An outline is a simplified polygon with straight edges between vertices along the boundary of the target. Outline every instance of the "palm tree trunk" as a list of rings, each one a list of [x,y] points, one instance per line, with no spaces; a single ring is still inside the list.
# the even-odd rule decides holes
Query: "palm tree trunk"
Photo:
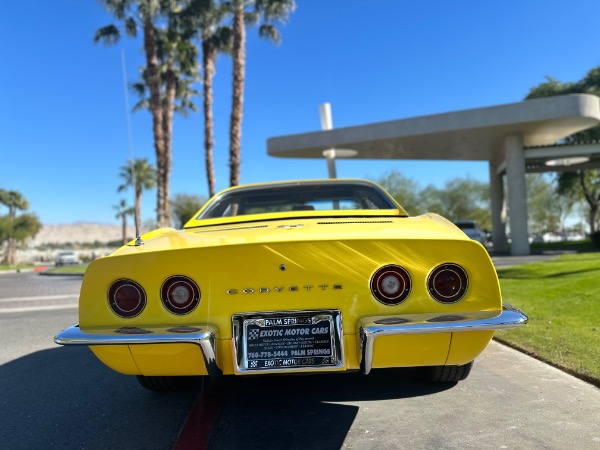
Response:
[[[164,186],[164,203],[165,207],[164,214],[164,222],[159,226],[166,227],[171,227],[171,221],[170,182],[170,176],[172,168],[172,146],[173,124],[176,90],[176,76],[174,72],[173,64],[171,61],[168,66],[166,77],[166,94],[163,112],[163,126],[164,146],[165,150],[164,157],[164,170],[162,175],[162,179]]]
[[[165,212],[165,174],[166,170],[163,125],[163,114],[160,96],[160,75],[158,69],[158,59],[157,48],[155,38],[155,30],[150,18],[146,18],[144,22],[144,47],[146,58],[146,71],[148,88],[150,93],[150,110],[153,121],[153,131],[157,170],[157,221],[159,227],[166,226]]]
[[[215,65],[216,53],[209,40],[209,34],[207,30],[204,30],[202,43],[203,59],[203,92],[204,128],[205,163],[209,194],[209,198],[215,195],[215,180],[213,154],[214,139],[213,120],[213,79],[215,72]]]
[[[135,186],[135,202],[134,221],[135,229],[136,233],[140,232],[141,220],[141,205],[142,191],[141,187]],[[135,236],[136,238],[139,236]]]
[[[5,259],[5,264],[10,266],[15,265],[16,261],[16,241],[13,236],[9,236],[7,242],[7,249]],[[9,212],[9,216],[11,233],[14,233],[14,223],[15,223],[17,208],[13,205],[8,205]]]
[[[127,220],[126,215],[127,214],[123,213],[122,218],[122,237],[123,245],[127,244]]]
[[[233,82],[232,105],[230,123],[230,185],[234,186],[239,184],[239,177],[241,153],[241,129],[243,110],[243,103],[245,76],[245,39],[244,4],[243,0],[235,0],[235,7],[233,25]]]
[[[15,265],[16,263],[16,241],[14,237],[9,237],[7,241],[7,250],[5,260],[5,264],[11,266]]]

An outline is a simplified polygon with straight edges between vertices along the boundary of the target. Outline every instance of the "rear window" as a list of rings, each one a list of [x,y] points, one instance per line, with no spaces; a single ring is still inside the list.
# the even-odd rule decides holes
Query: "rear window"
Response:
[[[312,184],[264,186],[253,188],[246,188],[228,192],[213,201],[201,214],[197,219],[205,219],[246,215],[296,211],[363,210],[397,209],[396,205],[381,191],[374,186],[358,184],[317,184]]]

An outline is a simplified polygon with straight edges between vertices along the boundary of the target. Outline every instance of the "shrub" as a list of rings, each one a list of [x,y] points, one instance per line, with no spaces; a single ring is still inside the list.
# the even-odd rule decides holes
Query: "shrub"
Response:
[[[600,248],[600,231],[597,231],[593,233],[590,235],[594,247],[596,248]]]

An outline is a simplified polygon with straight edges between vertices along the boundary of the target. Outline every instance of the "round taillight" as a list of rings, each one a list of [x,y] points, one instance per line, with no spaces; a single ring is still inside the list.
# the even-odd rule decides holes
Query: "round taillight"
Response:
[[[142,286],[133,280],[125,279],[119,279],[111,284],[108,291],[108,299],[110,307],[115,314],[124,318],[131,318],[140,314],[146,306],[147,299],[146,294]]]
[[[379,301],[387,305],[395,305],[405,300],[411,290],[411,279],[409,273],[402,267],[394,265],[388,265],[382,267],[375,272],[371,279],[370,285],[373,296]]]
[[[177,314],[187,314],[194,310],[199,303],[201,294],[198,286],[191,278],[180,275],[172,276],[165,280],[161,288],[161,300],[166,309],[172,313]]]
[[[430,295],[437,301],[443,303],[453,303],[461,299],[467,291],[468,285],[468,277],[466,271],[460,266],[456,264],[448,263],[436,267],[429,275],[427,282]]]

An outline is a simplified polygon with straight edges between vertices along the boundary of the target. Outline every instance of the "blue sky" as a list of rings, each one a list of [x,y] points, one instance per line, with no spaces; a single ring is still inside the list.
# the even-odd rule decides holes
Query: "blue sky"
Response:
[[[268,137],[320,130],[319,104],[331,102],[334,128],[521,101],[530,88],[549,75],[562,81],[577,80],[600,62],[600,35],[597,30],[598,3],[591,0],[558,1],[546,0],[487,2],[473,0],[456,2],[436,1],[408,2],[393,0],[297,0],[297,10],[281,29],[282,43],[278,46],[258,39],[256,29],[248,29],[247,76],[242,143],[242,183],[328,176],[325,161],[267,157],[266,142]],[[0,36],[0,188],[21,191],[44,224],[84,222],[117,223],[112,206],[125,196],[132,204],[133,194],[117,193],[119,167],[130,157],[120,54],[125,51],[127,79],[134,82],[144,61],[141,42],[125,38],[113,48],[93,44],[92,37],[96,29],[113,21],[96,0],[35,0],[28,2],[2,2]],[[487,164],[477,162],[361,161],[338,161],[338,176],[376,178],[393,168],[423,184],[441,185],[450,178],[468,176],[487,182]],[[207,195],[203,150],[203,121],[200,112],[187,118],[175,118],[171,193]],[[228,186],[228,127],[231,98],[231,63],[227,57],[219,58],[215,83],[215,165],[218,190]],[[131,115],[134,156],[154,160],[150,113],[143,111]],[[155,192],[144,193],[143,218],[154,218]],[[130,105],[136,102],[135,94],[129,92]]]

